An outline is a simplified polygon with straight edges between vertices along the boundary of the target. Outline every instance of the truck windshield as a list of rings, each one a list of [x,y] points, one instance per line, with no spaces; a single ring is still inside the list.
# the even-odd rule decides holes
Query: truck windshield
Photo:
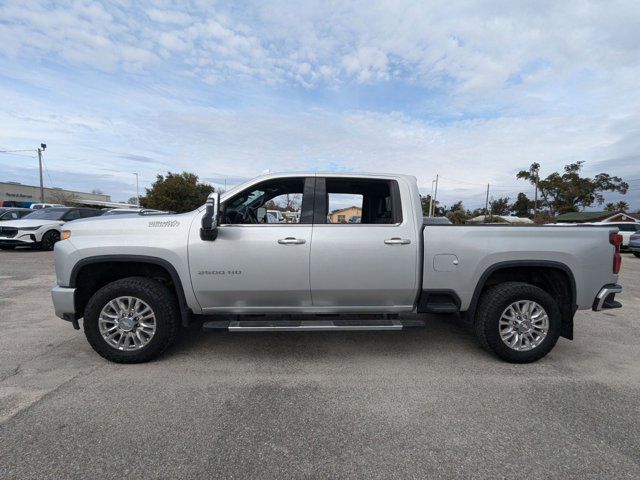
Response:
[[[47,208],[37,210],[23,217],[23,219],[31,219],[54,220],[61,220],[63,216],[67,213],[68,209]]]

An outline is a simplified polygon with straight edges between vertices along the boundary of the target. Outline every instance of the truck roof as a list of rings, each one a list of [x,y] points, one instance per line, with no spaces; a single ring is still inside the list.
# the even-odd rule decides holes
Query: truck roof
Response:
[[[251,179],[251,180],[267,178],[278,178],[292,176],[300,177],[329,176],[341,177],[362,178],[377,178],[381,177],[392,178],[403,178],[410,181],[417,181],[416,177],[412,175],[393,173],[369,172],[350,172],[328,171],[296,171],[292,172],[273,172],[265,173]]]

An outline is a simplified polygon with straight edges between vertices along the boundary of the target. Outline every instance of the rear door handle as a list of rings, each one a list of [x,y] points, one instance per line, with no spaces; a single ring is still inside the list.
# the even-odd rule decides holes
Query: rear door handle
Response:
[[[395,238],[392,238],[384,240],[384,243],[390,245],[401,245],[410,244],[411,240],[409,239]]]
[[[288,245],[298,244],[302,244],[306,243],[306,239],[300,239],[293,237],[287,237],[283,239],[279,239],[278,242],[279,244]]]

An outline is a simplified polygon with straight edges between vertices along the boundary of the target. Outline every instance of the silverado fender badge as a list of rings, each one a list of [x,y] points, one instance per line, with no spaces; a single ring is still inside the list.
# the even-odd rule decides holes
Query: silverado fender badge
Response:
[[[176,220],[172,220],[168,221],[149,221],[148,223],[148,227],[178,227],[180,224],[180,222]]]

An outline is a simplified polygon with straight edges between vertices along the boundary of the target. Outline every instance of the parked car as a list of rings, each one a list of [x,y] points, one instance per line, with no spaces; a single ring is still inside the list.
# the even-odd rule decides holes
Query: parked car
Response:
[[[64,207],[66,206],[61,204],[41,203],[34,203],[29,206],[33,210],[47,208],[57,208]]]
[[[640,231],[640,223],[636,222],[599,222],[588,224],[591,225],[606,228],[617,227],[622,238],[622,242],[621,249],[624,251],[628,249],[629,245],[630,237],[635,233]]]
[[[38,247],[43,250],[53,250],[55,243],[59,241],[61,237],[58,227],[67,222],[78,219],[97,216],[102,214],[102,210],[87,208],[55,207],[33,210],[27,215],[18,220],[3,222],[0,226],[0,249],[5,250],[13,249],[18,246],[25,246]]]
[[[630,251],[637,257],[640,257],[640,233],[635,233],[630,236],[628,247]]]
[[[13,207],[11,208],[0,208],[0,222],[12,220],[17,220],[33,212],[34,211],[28,208],[23,208]]]
[[[143,362],[158,356],[173,342],[180,326],[187,326],[198,316],[206,329],[227,329],[231,331],[326,330],[394,330],[425,324],[421,313],[461,313],[471,319],[481,345],[506,361],[521,363],[539,360],[553,348],[560,336],[572,339],[576,309],[602,310],[622,307],[614,298],[623,288],[617,284],[621,260],[619,249],[621,238],[614,228],[551,228],[543,226],[424,225],[420,197],[415,178],[407,175],[294,173],[261,176],[222,194],[212,193],[205,206],[188,213],[148,217],[136,216],[77,221],[64,227],[65,239],[55,246],[56,284],[51,291],[56,314],[79,330],[78,319],[83,318],[84,333],[94,350],[111,361],[126,363]],[[361,224],[328,224],[328,198],[335,193],[362,196]],[[275,197],[296,194],[302,199],[300,223],[265,223],[260,211]],[[364,314],[359,319],[336,317],[344,314]],[[255,317],[255,313],[280,317]],[[249,320],[238,316],[251,313]]]

